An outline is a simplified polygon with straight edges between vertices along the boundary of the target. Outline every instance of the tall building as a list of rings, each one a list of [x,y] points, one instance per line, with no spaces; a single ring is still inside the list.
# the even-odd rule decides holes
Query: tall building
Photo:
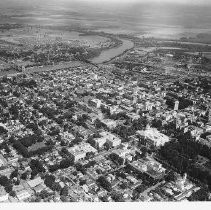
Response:
[[[208,104],[206,111],[207,114],[208,112],[208,123],[211,124],[211,104]]]
[[[178,110],[179,106],[179,101],[175,101],[174,110]]]

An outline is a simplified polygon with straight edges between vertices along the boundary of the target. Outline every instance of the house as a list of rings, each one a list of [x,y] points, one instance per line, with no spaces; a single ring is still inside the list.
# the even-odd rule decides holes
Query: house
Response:
[[[97,138],[93,140],[94,142],[95,149],[96,148],[101,149],[106,142],[106,138],[104,137],[99,137],[101,138]]]
[[[4,158],[2,154],[0,154],[0,167],[3,166],[5,166],[7,163],[6,159]]]
[[[117,122],[115,120],[107,119],[101,119],[101,122],[105,125],[110,129],[113,129],[117,126]]]
[[[36,192],[34,193],[39,193],[46,188],[45,187],[43,184],[40,184],[36,186],[32,189]]]
[[[23,191],[19,191],[16,195],[19,201],[22,201],[27,199],[31,197],[31,194],[26,190],[21,190]]]
[[[34,179],[27,182],[31,189],[32,188],[33,188],[43,183],[44,181],[40,178],[42,177],[38,177]]]
[[[90,100],[89,101],[89,105],[90,105],[96,108],[100,108],[101,104],[101,100],[97,99],[92,99]]]

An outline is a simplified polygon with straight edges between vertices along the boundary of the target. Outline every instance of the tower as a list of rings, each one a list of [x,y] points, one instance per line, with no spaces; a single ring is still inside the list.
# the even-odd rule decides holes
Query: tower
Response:
[[[174,108],[175,111],[177,111],[179,107],[179,101],[177,101],[179,100],[175,101]]]
[[[211,104],[209,103],[206,109],[205,115],[206,114],[208,114],[208,124],[211,124]]]

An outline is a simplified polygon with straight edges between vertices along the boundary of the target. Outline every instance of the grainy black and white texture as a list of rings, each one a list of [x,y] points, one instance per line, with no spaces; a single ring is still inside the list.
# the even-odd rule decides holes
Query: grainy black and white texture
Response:
[[[209,201],[211,197],[211,44],[211,5],[208,0],[194,1],[142,0],[109,1],[105,0],[62,0],[58,1],[52,0],[9,0],[0,2],[0,202],[94,202],[195,201]]]

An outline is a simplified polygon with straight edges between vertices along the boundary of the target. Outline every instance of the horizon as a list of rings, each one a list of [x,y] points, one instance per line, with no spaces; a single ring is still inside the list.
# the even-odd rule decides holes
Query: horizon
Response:
[[[39,4],[41,2],[45,4],[54,3],[52,4],[58,3],[56,4],[65,3],[80,3],[89,3],[93,4],[93,3],[97,4],[101,3],[106,4],[120,4],[118,3],[125,4],[155,4],[168,4],[187,5],[196,5],[200,6],[207,5],[211,5],[211,0],[175,0],[177,1],[171,0],[44,0],[46,1],[40,0],[0,0],[0,4],[4,4],[7,5],[11,3],[13,4],[17,3],[18,4],[34,4],[38,3]]]

